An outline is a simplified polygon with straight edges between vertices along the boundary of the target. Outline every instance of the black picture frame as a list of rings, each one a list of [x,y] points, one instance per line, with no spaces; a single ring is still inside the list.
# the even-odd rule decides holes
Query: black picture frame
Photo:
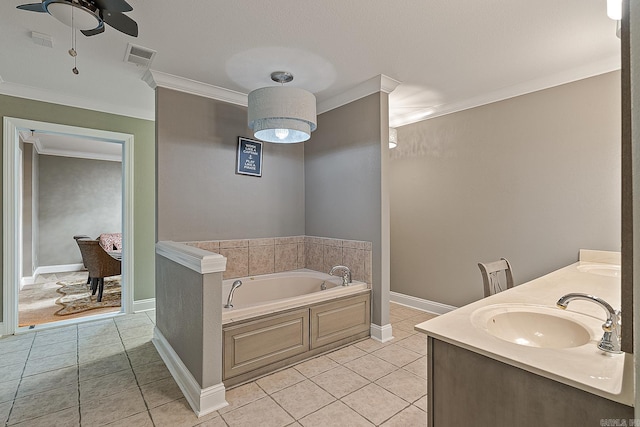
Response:
[[[262,146],[263,142],[243,137],[238,137],[238,143],[236,169],[237,174],[259,177],[262,177],[262,163],[263,155]]]

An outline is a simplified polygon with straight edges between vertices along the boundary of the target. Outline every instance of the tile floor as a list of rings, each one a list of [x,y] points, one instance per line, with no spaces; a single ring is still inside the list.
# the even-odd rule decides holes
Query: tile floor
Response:
[[[155,318],[153,311],[9,337],[0,339],[0,417],[6,426],[201,426],[205,427],[226,426],[417,426],[426,425],[426,346],[424,337],[413,331],[413,325],[429,319],[432,315],[392,303],[390,311],[395,339],[384,344],[368,339],[300,363],[294,366],[227,391],[229,406],[199,419],[193,413],[151,342]]]

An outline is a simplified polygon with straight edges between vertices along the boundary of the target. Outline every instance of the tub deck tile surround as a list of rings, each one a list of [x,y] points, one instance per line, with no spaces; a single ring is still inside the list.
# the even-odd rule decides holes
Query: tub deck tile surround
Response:
[[[294,243],[280,244],[275,244],[274,261],[274,272],[281,272],[293,270],[298,269],[298,243]]]
[[[71,407],[64,409],[43,404],[39,398],[54,389],[60,395],[71,383],[77,390],[70,395],[84,394],[90,382],[64,381],[42,390],[34,389],[32,394],[36,396],[27,425],[79,425],[79,413],[83,416],[83,425],[89,420],[100,420],[108,411],[110,424],[126,426],[219,426],[260,425],[269,416],[285,425],[297,422],[304,426],[383,425],[426,426],[425,395],[413,400],[421,391],[416,388],[416,378],[426,378],[426,362],[423,358],[394,370],[372,382],[344,366],[386,346],[369,339],[312,359],[241,386],[227,390],[226,398],[230,406],[198,419],[184,398],[175,391],[177,386],[162,361],[138,364],[137,355],[154,347],[150,344],[151,332],[137,331],[136,343],[122,338],[119,333],[155,321],[155,312],[150,311],[69,327],[77,332],[76,338],[71,338],[79,349],[92,348],[96,359],[89,364],[95,368],[97,364],[119,355],[128,362],[114,372],[103,372],[98,369],[90,384],[109,384],[101,390],[102,397],[95,399],[74,399]],[[285,391],[304,381],[307,385],[291,389],[324,396],[322,405],[311,413],[303,415],[304,409],[297,413],[300,418],[292,416],[279,402],[288,406]],[[19,360],[22,367],[33,355],[33,337],[39,334],[46,335],[46,330],[0,339],[0,354],[6,355],[26,349],[32,352]],[[383,394],[395,402],[393,409],[383,414],[374,411],[367,405],[368,393],[358,391],[372,384],[384,390]],[[25,413],[18,410],[22,397],[19,392],[0,405],[0,422],[12,426]],[[106,331],[116,330],[119,353],[115,355],[108,351],[111,346],[90,346],[86,336],[97,336]],[[126,412],[114,411],[108,403],[119,395],[133,398]],[[46,372],[47,377],[56,378],[67,377],[67,371],[80,368],[76,365]],[[400,317],[403,321],[413,317],[418,324],[423,312],[404,309]],[[20,367],[18,373],[19,389],[28,386],[36,376],[26,376]],[[42,343],[41,348],[49,350],[53,357],[58,350],[55,342]],[[0,387],[11,387],[10,380],[0,376]],[[48,365],[48,357],[38,359],[42,365]],[[401,306],[391,302],[391,313]],[[321,389],[333,397],[329,398],[317,389]],[[336,365],[326,362],[327,358],[335,361]],[[410,336],[423,337],[415,332]]]
[[[249,275],[252,276],[275,273],[275,247],[273,243],[273,239],[260,239],[263,240],[271,240],[272,244],[262,245],[250,245],[248,254],[249,270]]]

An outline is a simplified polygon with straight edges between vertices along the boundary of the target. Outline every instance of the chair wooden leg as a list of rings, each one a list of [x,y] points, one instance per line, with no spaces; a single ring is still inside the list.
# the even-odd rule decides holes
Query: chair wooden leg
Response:
[[[99,281],[99,288],[97,300],[99,302],[101,302],[103,294],[104,284],[104,278],[100,278]]]
[[[91,284],[91,277],[89,274],[87,280],[86,284],[89,285]]]
[[[99,279],[97,278],[91,278],[91,287],[92,295],[95,295],[98,287],[98,283]]]

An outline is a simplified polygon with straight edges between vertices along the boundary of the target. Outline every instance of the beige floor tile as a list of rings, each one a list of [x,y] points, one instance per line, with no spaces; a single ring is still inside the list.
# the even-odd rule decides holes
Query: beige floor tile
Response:
[[[140,388],[144,399],[149,409],[162,405],[169,402],[183,398],[183,394],[179,387],[172,377],[170,377],[165,379],[143,385]]]
[[[400,397],[409,403],[413,403],[418,399],[426,394],[426,380],[408,372],[402,369],[399,369],[376,381],[377,384],[394,394]]]
[[[295,369],[304,375],[308,378],[315,376],[321,373],[337,367],[338,365],[335,361],[325,356],[319,356],[304,362],[298,364],[294,366]]]
[[[76,326],[78,326],[78,330],[79,334],[82,329],[98,327],[99,326],[107,324],[114,324],[114,321],[113,318],[111,318],[107,319],[93,320],[89,322],[80,323]]]
[[[410,363],[420,358],[421,355],[405,348],[394,344],[385,347],[372,353],[371,354],[396,366],[401,367]]]
[[[67,330],[63,331],[54,333],[43,333],[39,332],[37,333],[33,343],[33,347],[44,346],[61,342],[66,341],[72,341],[77,340],[77,330]]]
[[[421,355],[426,355],[426,335],[419,333],[418,334],[414,334],[404,339],[397,341],[396,345],[406,348],[417,353]]]
[[[406,318],[398,315],[390,314],[389,318],[389,322],[393,324],[401,321],[406,320]]]
[[[270,395],[279,405],[296,419],[298,419],[325,406],[336,399],[310,380],[306,380]]]
[[[78,350],[78,359],[80,364],[87,364],[96,362],[99,363],[106,360],[111,359],[120,354],[125,355],[125,349],[121,342],[114,343],[106,345],[90,347],[83,347]]]
[[[72,340],[68,341],[64,341],[48,345],[35,347],[31,349],[29,356],[29,360],[40,359],[54,355],[62,354],[67,353],[76,353],[78,347],[77,340]]]
[[[288,368],[257,380],[256,382],[267,394],[271,394],[282,389],[302,381],[306,378],[296,370],[292,368]]]
[[[389,307],[389,311],[390,315],[396,316],[405,319],[424,313],[419,310],[411,308],[410,307],[395,303],[390,303]]]
[[[404,427],[408,426],[415,427],[427,427],[427,422],[426,413],[422,411],[414,406],[410,406],[399,413],[394,416],[390,419],[382,424],[382,427]]]
[[[70,353],[64,353],[38,359],[29,359],[24,370],[23,376],[27,376],[34,375],[67,367],[77,365],[77,355],[75,351]]]
[[[143,399],[139,389],[131,389],[131,390],[106,396],[99,399],[90,400],[81,404],[81,415],[83,425],[101,425],[116,421],[120,419],[126,418],[147,410]]]
[[[7,337],[0,339],[0,355],[4,355],[10,353],[18,351],[27,350],[31,348],[33,340],[35,334],[27,334],[23,335],[15,335]]]
[[[144,365],[147,364],[160,361],[161,358],[155,347],[151,341],[139,346],[126,351],[132,366]]]
[[[374,381],[392,372],[398,368],[392,364],[370,354],[349,362],[343,365],[363,377],[371,381]]]
[[[340,401],[336,401],[309,415],[301,419],[300,422],[304,427],[323,427],[335,425],[355,427],[361,427],[374,426],[372,424],[356,412]]]
[[[252,382],[226,391],[225,398],[229,405],[217,411],[221,414],[238,408],[266,396],[265,392],[254,382]]]
[[[151,321],[148,316],[139,314],[137,314],[132,317],[120,318],[116,318],[115,321],[118,330],[121,331],[127,329],[144,326],[149,326],[154,324]]]
[[[82,381],[95,378],[131,368],[130,367],[129,361],[125,354],[117,354],[109,358],[98,360],[79,365],[80,379]]]
[[[34,394],[16,399],[9,419],[9,424],[14,424],[45,415],[60,411],[61,410],[78,406],[78,389],[77,384],[73,384]]]
[[[18,427],[71,427],[80,425],[80,416],[78,407],[76,406],[35,418],[16,424],[12,424]]]
[[[3,382],[0,383],[0,403],[8,402],[12,402],[16,395],[17,390],[20,383],[20,378],[15,379]]]
[[[5,366],[0,368],[0,377],[4,381],[8,381],[20,378],[24,369],[25,363],[14,364]]]
[[[403,400],[375,384],[369,384],[363,388],[343,398],[342,401],[354,410],[376,425],[380,424],[405,408],[409,405]]]
[[[391,344],[392,340],[384,343],[370,338],[369,339],[357,342],[358,343],[352,344],[356,347],[368,353],[375,351],[384,347]]]
[[[0,423],[4,426],[6,422],[12,407],[13,406],[13,402],[8,402],[4,403],[0,403]]]
[[[370,381],[350,370],[342,366],[339,366],[331,370],[318,375],[312,378],[312,381],[337,398],[341,398],[361,388],[370,383]]]
[[[153,423],[151,419],[148,410],[143,412],[139,413],[123,419],[121,419],[106,425],[112,427],[153,427]]]
[[[171,374],[162,360],[145,365],[134,366],[134,371],[138,384],[142,385],[163,379],[167,378],[171,376]]]
[[[197,424],[198,427],[227,427],[227,425],[223,419],[219,416],[216,417],[210,420],[208,420],[200,424]]]
[[[78,381],[78,374],[76,365],[31,376],[22,378],[18,390],[17,397],[23,397],[34,394],[68,385],[77,385]]]
[[[422,411],[427,412],[427,396],[424,396],[413,403],[413,405],[417,407],[422,410]]]
[[[393,339],[394,337],[393,343],[411,336],[415,334],[415,332],[413,331],[409,331],[398,328],[395,327],[395,324],[392,325]]]
[[[80,393],[80,403],[89,405],[106,396],[137,388],[137,384],[131,367],[117,372],[82,381],[79,383]]]
[[[426,366],[427,363],[426,356],[422,356],[422,357],[411,363],[404,366],[403,369],[404,369],[422,378],[427,379],[427,370]]]
[[[123,340],[125,339],[142,338],[142,337],[152,339],[154,326],[150,321],[149,324],[129,328],[119,329],[120,335]]]
[[[176,400],[154,408],[149,411],[154,424],[157,427],[190,427],[218,417],[218,413],[214,412],[199,418],[195,414],[185,399]]]
[[[416,321],[415,321],[410,318],[411,319],[404,320],[400,322],[393,324],[393,328],[394,334],[397,329],[403,330],[408,332],[412,334],[417,333],[418,333],[415,329],[415,325],[420,323],[422,322]]]
[[[408,320],[416,321],[417,323],[421,323],[432,319],[438,317],[438,314],[425,312],[421,312],[421,313],[415,316],[413,316]]]
[[[92,348],[93,347],[100,347],[114,345],[118,346],[122,344],[121,338],[117,332],[113,333],[108,333],[103,335],[91,336],[86,336],[78,339],[78,346],[79,350]]]
[[[288,425],[295,421],[276,403],[269,397],[265,397],[254,402],[248,404],[240,408],[221,415],[229,427],[254,427],[259,424],[262,427],[283,427]]]
[[[22,364],[26,363],[27,359],[29,355],[29,348],[24,350],[3,354],[0,358],[0,367],[9,365]]]
[[[343,348],[327,354],[326,356],[331,359],[340,364],[344,364],[345,363],[363,356],[368,353],[354,345],[350,345]]]
[[[122,337],[122,342],[126,350],[134,349],[135,348],[146,345],[147,342],[152,342],[152,334],[148,336],[147,335],[131,337],[130,338],[126,337]]]

